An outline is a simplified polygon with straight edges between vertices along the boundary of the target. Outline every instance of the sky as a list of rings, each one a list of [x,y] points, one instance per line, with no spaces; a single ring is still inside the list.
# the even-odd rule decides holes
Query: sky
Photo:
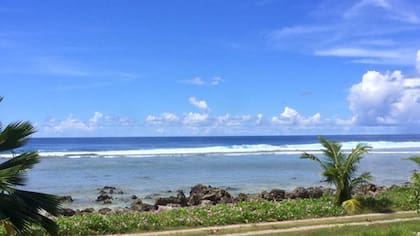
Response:
[[[149,136],[253,135],[392,134],[420,133],[420,3],[415,0],[364,0],[344,1],[322,0],[315,1],[297,0],[202,0],[144,1],[114,0],[12,1],[0,0],[0,96],[5,97],[0,106],[0,119],[4,125],[15,121],[30,120],[37,129],[36,137]]]

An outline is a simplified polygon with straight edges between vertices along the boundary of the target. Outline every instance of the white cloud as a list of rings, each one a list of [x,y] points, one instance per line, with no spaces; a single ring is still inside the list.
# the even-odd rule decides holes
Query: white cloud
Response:
[[[273,124],[284,125],[296,125],[303,126],[320,124],[321,122],[321,118],[319,113],[314,114],[314,115],[309,117],[305,117],[301,115],[295,110],[291,108],[287,107],[285,107],[283,112],[280,115],[272,117],[271,121],[272,121]]]
[[[92,116],[88,121],[84,121],[77,118],[72,115],[68,115],[70,116],[64,120],[58,121],[54,118],[50,118],[43,126],[44,131],[48,133],[50,132],[57,133],[61,133],[79,131],[91,131],[95,130],[100,127],[99,122],[103,119],[104,115],[100,112],[95,112]]]
[[[194,106],[200,109],[200,110],[204,110],[204,111],[208,110],[208,105],[207,105],[206,101],[202,100],[197,100],[195,96],[189,98],[189,102]]]
[[[363,76],[361,82],[352,86],[348,98],[350,109],[353,114],[355,123],[361,125],[404,125],[416,123],[420,123],[420,95],[420,78],[405,78],[400,71],[388,72],[383,74],[376,71],[368,71]]]
[[[420,74],[420,50],[417,51],[416,60],[416,65],[417,73]]]
[[[222,81],[223,82],[222,78],[220,77],[215,77],[211,79],[209,83],[210,85],[215,86],[219,85]]]
[[[358,48],[337,48],[333,49],[321,50],[315,51],[315,55],[322,56],[328,56],[349,57],[359,57],[378,58],[397,58],[401,56],[399,52],[395,51],[383,50],[374,50]]]
[[[259,113],[258,115],[257,113],[256,120],[257,121],[255,121],[257,125],[260,125],[263,121],[263,114]]]
[[[279,30],[276,30],[270,33],[269,36],[272,39],[277,39],[285,37],[296,36],[300,36],[306,34],[320,33],[332,30],[328,27],[324,26],[313,26],[297,25],[295,26],[285,27]]]
[[[195,77],[189,80],[184,80],[178,82],[180,83],[192,85],[199,86],[216,86],[220,85],[223,81],[224,80],[220,77],[217,76],[209,79],[204,79],[200,77]]]
[[[160,115],[156,116],[151,115],[147,116],[146,121],[148,123],[156,125],[166,125],[175,123],[179,121],[179,119],[177,115],[169,112],[165,112]]]
[[[243,115],[233,116],[229,114],[224,114],[226,115],[216,117],[215,125],[218,126],[224,126],[228,127],[235,126],[246,126],[248,122],[252,119],[250,115]]]
[[[202,124],[206,122],[209,116],[207,113],[198,113],[188,112],[184,117],[182,123],[185,125],[190,126],[194,126],[200,124]]]
[[[205,81],[199,77],[195,77],[195,78],[189,80],[185,80],[181,81],[182,83],[194,85],[200,86],[205,85]]]
[[[360,1],[348,1],[331,4],[321,2],[317,4],[315,12],[307,13],[309,18],[314,18],[312,22],[318,23],[291,25],[267,33],[267,40],[274,49],[289,51],[291,50],[306,54],[310,52],[317,56],[324,56],[350,58],[353,63],[399,65],[411,65],[413,53],[417,49],[418,45],[416,38],[412,36],[417,32],[420,21],[420,9],[419,5],[409,1],[362,0]]]

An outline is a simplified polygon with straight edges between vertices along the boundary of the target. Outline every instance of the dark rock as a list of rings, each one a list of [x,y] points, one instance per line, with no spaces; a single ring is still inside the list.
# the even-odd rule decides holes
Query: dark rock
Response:
[[[112,200],[112,196],[111,196],[107,194],[102,194],[98,196],[96,200],[97,202],[109,200]]]
[[[223,189],[219,188],[215,188],[210,186],[206,186],[201,184],[197,184],[191,188],[190,195],[188,199],[188,205],[198,205],[204,200],[208,200],[213,202],[213,204],[224,203],[232,203],[233,199],[229,192]]]
[[[137,199],[131,203],[130,208],[131,210],[136,211],[151,211],[155,209],[155,206],[148,204],[143,203],[141,200],[142,199]]]
[[[260,193],[260,198],[272,201],[280,201],[284,199],[285,197],[285,191],[280,189],[274,189],[269,192],[265,191],[264,191]]]
[[[281,201],[282,200],[285,198],[285,191],[280,189],[275,189],[271,190],[269,194],[270,198],[269,200]]]
[[[111,189],[109,191],[110,194],[123,194],[125,193],[121,190]]]
[[[309,198],[320,198],[324,193],[323,189],[321,188],[323,187],[310,187],[306,189],[308,193]]]
[[[90,213],[94,213],[95,211],[95,209],[93,208],[87,208],[82,210],[79,212],[83,214]]]
[[[170,204],[175,205],[179,205],[182,207],[188,206],[187,205],[187,199],[185,196],[185,195],[182,190],[178,190],[177,196],[176,197],[172,196],[168,197],[162,197],[157,199],[155,204],[156,206],[159,205],[165,206]]]
[[[143,203],[140,209],[142,211],[152,211],[156,209],[157,208],[153,205]]]
[[[139,198],[135,195],[132,195],[130,198],[133,200],[137,199]]]
[[[107,208],[102,208],[98,210],[98,214],[99,213],[103,215],[105,215],[113,211],[111,210],[113,209]]]
[[[374,184],[370,183],[366,183],[366,184],[361,185],[354,189],[353,190],[353,194],[358,195],[367,195],[373,193],[375,193],[377,190],[377,186]]]
[[[304,199],[305,198],[309,198],[309,194],[307,190],[303,187],[299,187],[295,188],[292,192],[295,196],[295,198],[300,198]]]
[[[73,200],[71,196],[69,195],[65,195],[67,196],[61,196],[60,195],[59,200],[64,203],[69,203],[73,202]]]
[[[295,193],[291,192],[287,192],[285,195],[285,198],[288,199],[296,199],[297,197]]]
[[[239,193],[235,199],[234,197],[234,201],[237,202],[248,201],[248,195],[244,193]]]
[[[70,208],[62,208],[59,213],[60,215],[70,217],[68,216],[72,216],[76,214],[76,211]]]
[[[110,186],[105,186],[104,185],[103,190],[116,190],[116,187]]]
[[[323,188],[323,195],[333,195],[335,193],[335,189],[331,188]]]
[[[112,200],[108,199],[107,199],[103,201],[103,204],[112,204]]]

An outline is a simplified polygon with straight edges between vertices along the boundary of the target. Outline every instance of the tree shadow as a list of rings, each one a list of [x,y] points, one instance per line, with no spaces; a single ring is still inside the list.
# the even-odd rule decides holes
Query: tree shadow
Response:
[[[373,212],[386,213],[390,213],[394,212],[391,208],[391,201],[387,198],[379,198],[369,197],[365,197],[360,199],[359,200],[362,205],[363,209],[369,211]]]

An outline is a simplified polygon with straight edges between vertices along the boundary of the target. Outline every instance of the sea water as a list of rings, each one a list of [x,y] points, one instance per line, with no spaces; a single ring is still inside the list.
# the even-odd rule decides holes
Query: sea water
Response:
[[[124,191],[126,197],[134,194],[144,199],[152,201],[153,196],[174,194],[173,192],[180,189],[188,193],[191,186],[200,183],[226,188],[235,195],[240,192],[254,193],[275,188],[290,190],[297,186],[316,186],[323,185],[320,166],[312,161],[298,158],[304,151],[322,156],[321,147],[316,136],[252,136],[250,137],[164,137],[90,138],[32,138],[24,148],[13,151],[17,153],[30,150],[37,150],[41,157],[41,162],[28,172],[28,181],[25,189],[63,195],[72,195],[75,200],[73,207],[91,206],[98,194],[98,189],[106,185],[118,187]],[[358,143],[366,143],[373,148],[360,163],[360,171],[370,171],[374,178],[373,183],[384,185],[401,184],[407,182],[416,165],[404,158],[413,155],[420,154],[420,135],[352,135],[348,136],[327,136],[325,138],[341,142],[346,153]],[[16,154],[0,153],[0,157],[5,160]]]

